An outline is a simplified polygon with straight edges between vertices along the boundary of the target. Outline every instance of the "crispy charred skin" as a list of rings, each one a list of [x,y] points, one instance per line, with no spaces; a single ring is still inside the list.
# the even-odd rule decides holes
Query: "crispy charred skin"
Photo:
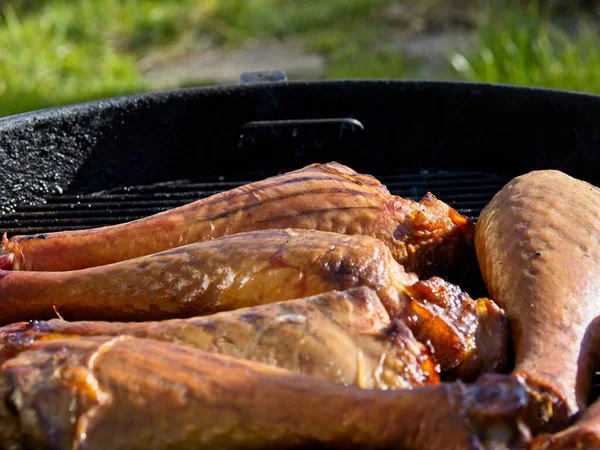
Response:
[[[525,391],[519,381],[509,376],[489,375],[475,384],[450,383],[407,391],[364,390],[291,373],[279,368],[157,341],[122,336],[116,338],[98,337],[38,342],[31,349],[4,363],[0,373],[0,447],[15,449],[29,448],[122,449],[175,448],[221,449],[256,448],[295,448],[299,446],[326,445],[338,448],[466,449],[507,448],[525,442],[526,436],[520,426],[520,415],[527,401]]]
[[[600,448],[600,401],[596,401],[582,416],[578,421],[571,426],[553,435],[545,434],[537,437],[531,445],[530,450],[567,450]]]
[[[594,320],[600,313],[600,273],[598,263],[600,259],[600,245],[598,239],[600,232],[600,192],[596,187],[557,171],[549,170],[532,172],[514,179],[497,194],[482,212],[476,230],[476,250],[483,275],[491,295],[506,311],[515,344],[516,364],[514,373],[524,379],[539,401],[540,426],[549,430],[557,430],[566,425],[570,416],[585,408],[596,358],[597,327]]]
[[[54,318],[56,313],[69,320],[156,320],[186,316],[200,315],[314,295],[330,291],[365,286],[374,289],[391,317],[407,318],[407,323],[420,342],[430,341],[444,370],[452,369],[464,362],[469,376],[482,370],[494,370],[503,366],[507,335],[503,312],[489,301],[475,302],[459,290],[438,278],[420,283],[414,274],[408,274],[393,258],[388,248],[378,239],[361,235],[347,235],[308,230],[266,230],[238,234],[174,249],[154,255],[104,266],[68,272],[28,272],[0,271],[0,317],[4,324],[23,320]],[[487,335],[491,332],[497,333],[492,346],[487,346]],[[479,338],[486,341],[479,346]]]
[[[101,335],[110,336],[127,335],[177,343],[208,351],[277,366],[296,372],[370,389],[406,389],[439,382],[437,363],[427,348],[416,340],[410,330],[400,321],[391,321],[375,292],[364,287],[341,292],[331,292],[312,297],[235,310],[209,316],[153,322],[129,323],[103,322],[68,322],[61,320],[16,324],[0,329],[0,355],[3,361],[27,349],[37,341],[63,339],[68,337]]]
[[[466,292],[461,291],[459,287],[446,282],[437,276],[428,280],[420,281],[406,288],[406,292],[412,300],[403,311],[402,317],[415,332],[419,340],[427,342],[435,335],[435,347],[438,351],[436,355],[441,367],[448,369],[456,366],[456,350],[465,356],[455,373],[464,381],[471,381],[483,372],[494,372],[502,369],[507,362],[508,328],[504,313],[495,303],[486,298],[472,300]]]
[[[471,243],[474,224],[429,193],[420,203],[394,196],[372,176],[359,174],[347,167],[336,163],[311,165],[299,170],[253,183],[146,218],[123,224],[95,229],[4,238],[0,255],[0,269],[47,271],[67,271],[103,265],[151,254],[180,246],[236,233],[256,230],[290,228],[311,229],[349,234],[362,234],[379,238],[389,247],[396,259],[410,271],[425,276],[440,274],[459,260]]]

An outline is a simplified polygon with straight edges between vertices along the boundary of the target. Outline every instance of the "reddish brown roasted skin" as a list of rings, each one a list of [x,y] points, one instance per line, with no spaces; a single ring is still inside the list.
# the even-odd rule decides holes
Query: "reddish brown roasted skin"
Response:
[[[442,273],[459,259],[472,239],[474,224],[429,193],[420,203],[391,195],[385,186],[371,176],[359,174],[347,167],[336,163],[311,165],[295,171],[253,183],[194,202],[150,217],[119,225],[79,231],[70,231],[28,236],[16,236],[3,241],[0,253],[0,268],[16,270],[49,271],[67,271],[103,265],[151,254],[180,246],[236,233],[256,230],[289,228],[321,230],[346,234],[363,234],[381,239],[388,247],[396,259],[410,271],[425,276]]]
[[[42,272],[0,271],[0,319],[5,324],[20,321],[55,317],[56,311],[67,320],[156,320],[205,314],[315,295],[330,291],[365,286],[375,290],[390,316],[405,319],[419,342],[431,342],[442,369],[448,370],[465,363],[461,376],[468,377],[501,368],[505,361],[507,330],[503,312],[492,302],[486,299],[474,301],[459,289],[438,278],[419,282],[414,274],[407,274],[382,241],[364,235],[347,235],[309,230],[266,230],[233,235],[186,246],[153,255],[104,266],[67,272]]]
[[[600,401],[596,401],[582,416],[575,424],[553,435],[542,435],[535,439],[529,450],[564,450],[587,449],[596,449],[600,448]]]
[[[312,297],[235,310],[208,316],[152,322],[69,322],[62,320],[13,324],[0,329],[0,363],[31,347],[37,341],[99,335],[112,336],[127,335],[177,343],[208,351],[277,366],[291,371],[369,389],[407,389],[430,384],[436,384],[440,382],[437,364],[427,348],[416,340],[410,330],[400,320],[391,321],[376,293],[368,288],[362,287],[342,292],[331,292]]]
[[[600,191],[596,187],[558,171],[547,170],[533,172],[516,178],[507,184],[484,209],[477,224],[475,241],[477,254],[484,279],[492,296],[506,311],[516,348],[516,365],[514,373],[528,382],[531,388],[539,390],[541,403],[546,402],[540,421],[554,423],[553,430],[567,423],[567,417],[585,408],[597,355],[595,351],[597,331],[594,319],[600,314],[600,240]]]
[[[279,368],[157,341],[125,337],[90,337],[36,343],[33,348],[4,363],[0,370],[0,448],[15,450],[28,448],[43,449],[211,449],[246,449],[310,447],[321,444],[338,448],[455,450],[511,447],[525,439],[517,424],[527,400],[523,387],[516,378],[492,374],[470,386],[457,382],[405,391],[364,390],[291,373]]]

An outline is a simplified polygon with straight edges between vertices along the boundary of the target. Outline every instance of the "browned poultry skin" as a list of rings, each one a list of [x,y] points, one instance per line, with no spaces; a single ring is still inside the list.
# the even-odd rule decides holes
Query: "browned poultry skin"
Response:
[[[340,448],[383,448],[436,450],[481,449],[492,442],[513,444],[524,439],[517,425],[526,400],[524,387],[513,377],[495,375],[469,386],[458,382],[404,391],[363,390],[289,372],[279,368],[157,341],[122,336],[116,338],[94,337],[42,342],[1,365],[0,381],[0,448],[71,449],[227,449],[290,448],[323,444]]]
[[[55,310],[67,320],[153,320],[206,314],[314,295],[330,291],[365,286],[375,290],[389,314],[394,317],[404,317],[418,340],[425,343],[430,340],[443,370],[451,369],[465,362],[466,377],[501,367],[504,362],[507,334],[503,312],[486,298],[476,302],[466,294],[438,278],[419,282],[414,274],[408,274],[393,258],[388,248],[378,239],[361,235],[347,235],[308,230],[268,230],[238,234],[174,249],[158,254],[104,266],[68,272],[30,272],[0,271],[0,319],[5,324],[18,321],[55,317]]]
[[[600,448],[600,401],[597,401],[590,406],[576,423],[569,427],[553,435],[542,435],[535,439],[529,450],[567,450]]]
[[[44,271],[63,271],[80,269],[112,263],[155,253],[180,246],[236,233],[256,230],[289,228],[321,230],[346,234],[361,234],[379,238],[388,246],[396,259],[410,271],[426,276],[442,273],[446,268],[452,265],[472,239],[474,224],[429,193],[420,203],[391,195],[385,186],[371,176],[359,174],[347,167],[336,163],[311,165],[295,171],[253,183],[146,218],[123,224],[87,230],[50,233],[42,235],[20,236],[4,239],[0,253],[0,269]]]
[[[409,329],[400,320],[391,321],[375,292],[365,287],[341,292],[331,292],[312,297],[235,310],[209,316],[153,322],[129,323],[105,322],[69,322],[58,320],[14,324],[0,329],[0,362],[25,350],[40,340],[63,339],[69,337],[102,335],[109,336],[127,335],[177,343],[208,351],[277,366],[295,372],[327,379],[340,383],[371,389],[407,389],[440,382],[437,364],[427,348],[416,340]]]
[[[600,245],[598,239],[600,232],[600,191],[595,187],[558,171],[548,170],[532,172],[516,178],[506,185],[483,210],[476,228],[476,250],[483,275],[491,295],[506,311],[516,349],[516,366],[514,372],[528,382],[532,389],[540,389],[541,401],[548,401],[541,422],[554,422],[553,430],[567,423],[567,417],[586,407],[596,355],[594,351],[597,332],[593,321],[600,313]]]

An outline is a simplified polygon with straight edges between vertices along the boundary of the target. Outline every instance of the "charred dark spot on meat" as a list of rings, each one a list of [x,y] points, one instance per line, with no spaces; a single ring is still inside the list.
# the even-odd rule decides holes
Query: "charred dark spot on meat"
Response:
[[[333,267],[330,265],[332,272],[333,277],[337,279],[345,279],[349,277],[353,277],[355,274],[355,267],[351,266],[345,261],[341,261],[337,264],[334,264]]]
[[[240,316],[240,320],[243,322],[247,322],[253,324],[260,321],[264,321],[266,317],[262,314],[261,314],[254,312],[247,312]]]
[[[327,258],[323,260],[323,271],[324,277],[332,280],[341,286],[354,284],[355,281],[361,278],[361,267],[352,263],[352,262],[345,258]]]
[[[31,332],[17,332],[8,335],[7,337],[3,337],[3,342],[0,346],[0,364],[9,359],[15,356],[22,351],[32,346],[36,340],[36,334]]]
[[[32,235],[28,235],[20,237],[21,242],[22,241],[35,240],[44,240],[48,238],[48,235],[46,234],[36,234]]]
[[[46,321],[34,320],[30,320],[21,328],[22,331],[35,330],[33,331],[43,330],[45,325],[48,323]],[[3,327],[4,330],[7,327]]]
[[[210,330],[217,330],[218,328],[217,324],[215,322],[207,321],[202,321],[197,324],[199,325],[205,329]]]
[[[389,338],[393,337],[397,334],[398,330],[398,326],[396,322],[397,321],[392,321],[389,325],[381,329],[381,337],[384,338]]]

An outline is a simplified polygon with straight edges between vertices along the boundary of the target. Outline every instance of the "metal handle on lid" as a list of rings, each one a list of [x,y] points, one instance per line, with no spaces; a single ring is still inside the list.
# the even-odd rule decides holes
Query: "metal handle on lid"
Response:
[[[262,155],[262,165],[269,169],[277,162],[280,166],[293,167],[317,161],[321,162],[339,158],[340,153],[344,155],[344,161],[349,164],[366,156],[366,150],[363,145],[364,139],[365,127],[359,120],[348,117],[335,118],[266,120],[247,122],[241,126],[238,147],[239,153],[250,154],[254,153]]]
[[[359,120],[352,118],[327,118],[325,119],[308,119],[286,120],[256,121],[246,123],[241,127],[242,133],[246,130],[265,128],[271,128],[269,129],[280,128],[291,129],[295,136],[304,128],[326,127],[339,130],[340,137],[346,131],[364,131],[364,126]]]

